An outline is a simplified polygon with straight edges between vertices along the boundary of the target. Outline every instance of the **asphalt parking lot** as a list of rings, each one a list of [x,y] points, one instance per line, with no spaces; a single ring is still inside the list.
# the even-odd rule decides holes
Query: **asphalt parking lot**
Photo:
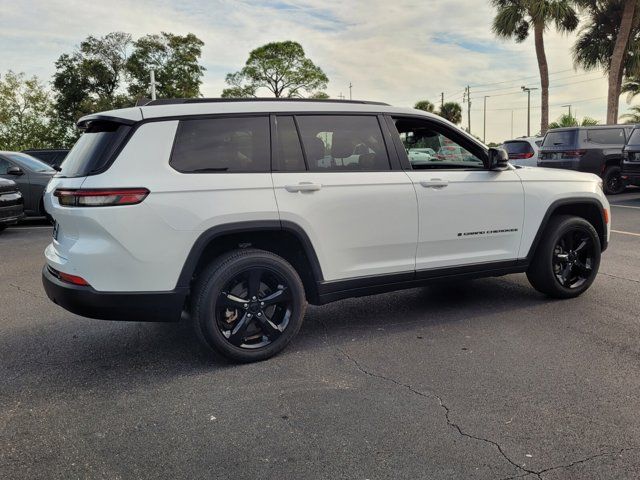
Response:
[[[523,274],[343,301],[309,309],[300,335],[281,355],[263,363],[237,366],[213,357],[199,345],[187,324],[155,324],[96,321],[73,316],[47,300],[40,283],[42,253],[52,229],[37,222],[6,230],[0,237],[0,478],[199,478],[260,479],[536,478],[638,478],[640,469],[640,190],[613,197],[613,233],[595,285],[580,299],[552,302],[531,289]]]

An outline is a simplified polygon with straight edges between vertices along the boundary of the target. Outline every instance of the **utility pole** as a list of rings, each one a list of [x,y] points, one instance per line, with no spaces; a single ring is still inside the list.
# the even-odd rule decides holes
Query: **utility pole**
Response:
[[[345,98],[345,97],[342,93],[341,91],[340,94],[338,96],[339,99],[344,100]]]
[[[486,143],[486,114],[487,108],[486,110],[487,102],[487,98],[491,97],[485,95],[484,98],[484,115],[483,134],[483,143]]]
[[[513,140],[514,134],[514,111],[512,108],[511,113],[511,137]]]
[[[530,137],[530,112],[531,106],[530,101],[531,95],[531,91],[536,90],[537,90],[537,88],[533,88],[522,86],[521,88],[524,93],[525,91],[528,95],[527,117],[527,137]]]
[[[570,104],[566,104],[568,105],[562,105],[563,109],[564,107],[568,107],[568,111],[569,117],[573,116],[571,115],[571,111],[572,105]]]
[[[350,81],[349,88],[349,99],[352,100],[352,84]]]
[[[152,69],[150,72],[151,87],[151,100],[156,100],[156,87],[155,74],[155,70]]]
[[[443,107],[444,103],[444,92],[442,92],[441,95],[441,108]]]
[[[471,134],[471,106],[472,104],[471,99],[470,86],[466,86],[466,95],[468,111],[468,133]]]

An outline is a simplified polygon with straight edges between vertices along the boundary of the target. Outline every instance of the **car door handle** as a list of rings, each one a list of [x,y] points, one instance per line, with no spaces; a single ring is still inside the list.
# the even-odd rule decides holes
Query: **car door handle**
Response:
[[[449,183],[447,180],[437,179],[432,179],[428,181],[422,181],[420,182],[421,186],[425,187],[426,188],[441,189],[447,187]]]
[[[319,191],[323,185],[310,182],[303,182],[293,185],[286,185],[285,188],[287,191],[292,193],[299,192],[308,192]]]

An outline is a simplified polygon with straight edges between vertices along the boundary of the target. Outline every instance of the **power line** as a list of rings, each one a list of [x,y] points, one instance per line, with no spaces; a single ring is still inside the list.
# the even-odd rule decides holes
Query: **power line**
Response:
[[[499,108],[489,109],[486,111],[502,111],[521,110],[525,110],[528,108],[526,107],[519,107]],[[577,100],[572,100],[571,103],[573,104],[605,99],[608,97],[592,97],[592,98]],[[566,105],[566,101],[561,103],[553,104],[548,105],[551,107],[561,107]],[[535,106],[531,106],[531,109],[539,109],[541,108],[540,104]],[[483,109],[473,109],[472,112],[481,112]]]
[[[592,79],[588,79],[588,81],[595,80],[604,78],[597,72],[589,72],[587,73],[581,74],[564,77],[554,79],[554,81],[571,79],[578,77],[583,77],[587,75],[597,74],[599,76]],[[521,85],[513,84],[515,85],[505,87],[501,87],[493,89],[480,90],[475,93],[486,93],[497,92],[510,89],[511,88],[519,88]],[[557,85],[552,84],[551,87],[556,87]],[[537,86],[540,82],[536,82]],[[532,82],[527,82],[530,83]]]
[[[515,79],[506,80],[497,82],[481,84],[469,85],[473,88],[501,84],[513,82],[525,80],[531,78],[535,78],[539,77],[539,73],[538,75],[532,75]],[[550,72],[549,75],[553,75],[575,70],[572,68],[555,72]]]

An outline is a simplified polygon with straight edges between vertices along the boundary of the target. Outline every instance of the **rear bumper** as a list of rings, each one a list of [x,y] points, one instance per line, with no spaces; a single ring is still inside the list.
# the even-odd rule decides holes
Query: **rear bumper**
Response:
[[[0,225],[15,224],[20,220],[25,217],[23,209],[22,204],[18,204],[20,205],[4,206],[0,207]]]
[[[621,175],[624,181],[628,184],[640,185],[640,168],[634,165],[634,168],[632,169],[623,164]]]
[[[46,264],[42,272],[42,280],[45,291],[50,300],[67,310],[75,314],[91,318],[108,320],[172,322],[179,321],[187,298],[188,289],[178,289],[167,292],[100,292],[88,286],[79,286],[62,281],[53,274]]]

